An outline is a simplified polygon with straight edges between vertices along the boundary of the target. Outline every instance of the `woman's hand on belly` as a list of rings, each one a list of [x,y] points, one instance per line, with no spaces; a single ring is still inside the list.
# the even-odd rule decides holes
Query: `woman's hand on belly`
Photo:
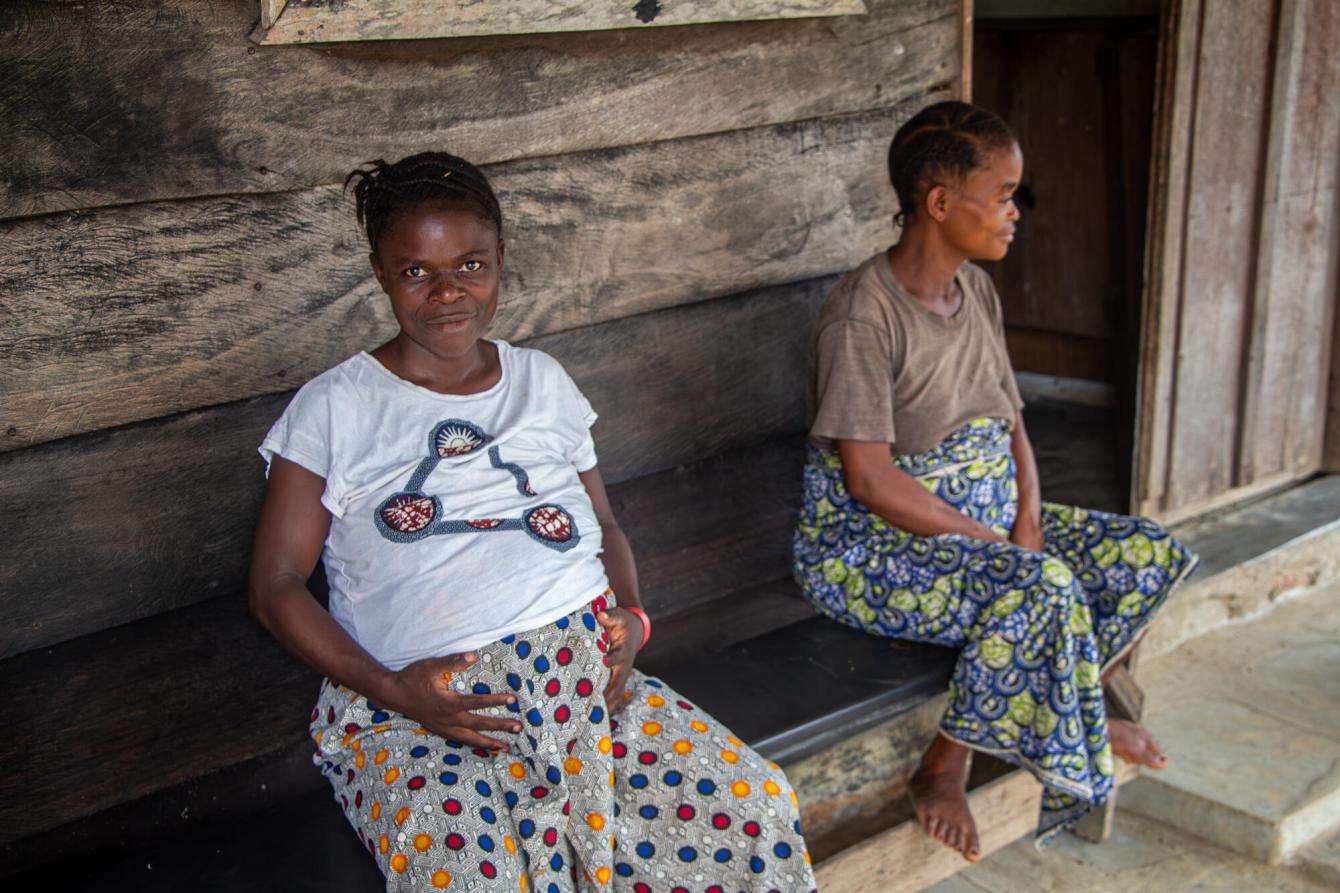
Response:
[[[623,707],[625,700],[626,684],[631,673],[635,657],[643,638],[643,628],[641,619],[633,613],[616,607],[598,615],[598,620],[608,633],[610,645],[605,661],[610,669],[610,676],[604,694],[608,711],[613,714]]]
[[[506,705],[516,700],[511,694],[463,694],[450,689],[452,674],[473,665],[478,658],[474,653],[419,660],[392,674],[379,701],[446,739],[477,747],[498,751],[507,750],[508,744],[482,732],[487,731],[521,732],[521,723],[511,718],[480,715],[471,711]]]

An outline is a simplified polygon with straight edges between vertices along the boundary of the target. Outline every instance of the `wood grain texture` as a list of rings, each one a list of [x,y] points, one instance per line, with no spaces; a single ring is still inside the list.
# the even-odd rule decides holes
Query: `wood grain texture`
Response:
[[[292,746],[302,739],[317,691],[319,678],[290,657],[272,637],[246,614],[245,597],[235,594],[3,662],[7,683],[24,687],[18,694],[30,731],[0,744],[0,754],[10,768],[0,778],[1,844],[261,754]]]
[[[396,158],[429,148],[447,148],[479,164],[627,145],[888,107],[958,77],[961,48],[956,0],[871,0],[869,16],[591,33],[302,47],[253,47],[244,39],[257,14],[255,0],[158,0],[146,3],[55,4],[17,0],[0,17],[0,108],[7,126],[0,148],[0,217],[190,196],[279,191],[340,182],[351,168],[372,157]]]
[[[1111,338],[1115,328],[1119,259],[1112,257],[1112,228],[1121,222],[1109,196],[1109,184],[1119,176],[1116,133],[1108,133],[1106,88],[1115,75],[1110,63],[1122,38],[1115,28],[1069,27],[1028,31],[1011,28],[979,29],[977,95],[983,106],[1000,113],[1016,132],[1024,154],[1024,177],[1018,200],[1021,208],[1017,237],[1004,261],[989,266],[1000,292],[1006,325],[1099,339]]]
[[[862,893],[876,889],[886,893],[916,893],[953,875],[966,866],[962,856],[927,835],[915,820],[909,820],[829,858],[816,866],[816,881],[824,893]],[[970,792],[969,805],[980,833],[981,851],[984,858],[1035,829],[1041,800],[1042,786],[1024,770],[1015,770]]]
[[[10,594],[0,605],[0,656],[9,655],[244,588],[252,528],[262,493],[262,467],[254,449],[290,397],[282,393],[0,455],[0,505],[26,507],[7,524],[7,559],[0,568],[0,590]],[[807,331],[832,278],[691,305],[555,335],[531,342],[563,363],[602,416],[594,431],[606,480],[616,482],[801,431],[804,423],[803,391]],[[739,500],[741,513],[725,532],[705,528],[694,533],[693,554],[729,555],[754,533],[778,537],[773,552],[784,552],[790,532],[774,527],[749,531],[750,509],[791,505],[794,487],[769,478],[761,492]],[[678,557],[665,570],[666,585],[692,588],[715,573],[706,559],[701,571]],[[665,529],[693,531],[694,514],[661,519]],[[738,486],[731,472],[720,469],[712,486],[726,493]],[[629,506],[653,505],[657,497],[631,492]],[[643,572],[658,577],[654,560]]]
[[[1138,406],[1132,462],[1131,511],[1142,516],[1161,513],[1167,497],[1168,450],[1172,431],[1172,401],[1176,363],[1176,343],[1180,321],[1180,288],[1192,120],[1200,40],[1201,0],[1163,4],[1157,72],[1145,258],[1145,285],[1142,297]]]
[[[1065,378],[1075,378],[1101,382],[1111,382],[1117,364],[1111,340],[1107,338],[1095,338],[1028,328],[1006,327],[1007,348],[1015,371],[1033,372]]]
[[[1280,7],[1251,322],[1243,389],[1236,486],[1248,485],[1268,476],[1291,472],[1302,478],[1321,467],[1330,334],[1336,300],[1336,271],[1340,250],[1337,225],[1337,167],[1340,156],[1340,106],[1335,99],[1340,90],[1340,10],[1336,4],[1311,0],[1284,0]]]
[[[1263,137],[1267,126],[1273,15],[1272,4],[1206,4],[1203,11],[1191,148],[1180,293],[1181,308],[1169,462],[1167,508],[1199,502],[1231,489],[1235,483],[1235,453],[1242,379],[1242,349],[1246,342],[1264,158]]]
[[[1340,473],[1340,311],[1333,324],[1333,331],[1325,429],[1325,442],[1323,462],[1323,470],[1328,473]],[[1337,302],[1340,303],[1340,294],[1337,294]]]
[[[9,362],[0,366],[0,449],[16,449],[69,435],[288,389],[396,330],[370,271],[349,207],[335,186],[295,192],[128,206],[87,214],[52,215],[0,224],[0,308]],[[493,170],[507,217],[507,264],[494,334],[517,340],[777,283],[796,281],[851,269],[890,240],[894,197],[883,172],[889,134],[924,101],[944,96],[934,92],[891,109],[630,148],[508,163]]]
[[[247,614],[241,592],[221,586],[210,600],[4,660],[0,671],[11,693],[10,708],[25,718],[25,734],[0,741],[0,844],[253,757],[299,745],[317,689],[317,676],[299,665]],[[679,646],[710,651],[746,634],[735,626],[682,622],[687,608],[703,615],[745,590],[747,603],[777,611],[807,609],[792,585],[788,604],[778,607],[778,589],[756,590],[762,581],[782,579],[789,573],[789,533],[795,520],[802,453],[798,440],[785,438],[764,448],[745,449],[612,487],[611,500],[635,550],[646,604],[653,618],[676,617],[663,634],[684,637]]]
[[[1194,53],[1182,45],[1181,66],[1194,65],[1194,73],[1178,76],[1169,101],[1186,140],[1168,145],[1166,160],[1156,154],[1150,300],[1146,307],[1145,366],[1135,480],[1136,511],[1181,518],[1305,477],[1321,468],[1327,369],[1336,298],[1336,160],[1340,155],[1340,110],[1330,98],[1340,84],[1336,50],[1340,35],[1335,5],[1293,0],[1277,6],[1183,8],[1197,27]],[[1176,175],[1185,199],[1179,204],[1170,185]]]
[[[259,29],[254,38],[263,43],[304,43],[330,41],[398,40],[416,38],[452,37],[652,27],[755,20],[864,14],[867,10],[861,0],[671,0],[636,4],[620,0],[588,0],[578,3],[549,0],[483,4],[469,0],[344,0],[338,4],[319,0],[290,0],[283,14],[270,27]]]
[[[259,28],[263,30],[269,29],[276,23],[288,4],[288,0],[260,0],[260,11]]]

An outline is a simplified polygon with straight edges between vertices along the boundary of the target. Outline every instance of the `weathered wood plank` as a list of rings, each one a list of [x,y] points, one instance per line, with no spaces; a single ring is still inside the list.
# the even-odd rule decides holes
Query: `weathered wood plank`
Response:
[[[269,634],[246,615],[245,600],[239,593],[3,662],[6,682],[25,686],[19,696],[31,733],[0,743],[0,754],[10,768],[0,777],[0,814],[5,820],[1,844],[255,756],[290,747],[301,740],[317,690],[318,677],[291,658]]]
[[[1246,338],[1264,155],[1263,136],[1266,125],[1273,10],[1271,4],[1234,5],[1206,3],[1203,12],[1188,178],[1188,191],[1180,288],[1181,301],[1166,510],[1202,501],[1233,488],[1242,381],[1240,348]]]
[[[984,30],[979,44],[978,95],[984,106],[1000,113],[1015,129],[1024,154],[1024,206],[1017,239],[1004,261],[988,266],[1000,292],[1006,325],[1107,340],[1114,334],[1118,258],[1112,257],[1112,229],[1118,223],[1108,187],[1117,173],[1113,137],[1107,130],[1107,86],[1116,73],[1095,74],[1097,61],[1114,56],[1119,39],[1112,29],[1070,27],[1028,31],[1010,28]]]
[[[431,147],[448,148],[480,164],[626,145],[887,107],[958,76],[961,49],[956,0],[871,0],[867,16],[580,34],[306,47],[249,47],[244,36],[256,19],[255,0],[162,0],[152,3],[55,4],[24,0],[8,4],[0,22],[0,109],[7,124],[0,150],[0,217],[169,198],[283,190],[340,182],[350,168],[372,157],[395,158]]]
[[[158,203],[0,223],[0,316],[5,316],[8,361],[0,366],[0,452],[82,432],[288,389],[395,329],[371,272],[348,205],[335,186],[291,193]],[[515,340],[763,286],[845,271],[888,242],[894,198],[883,171],[889,134],[925,100],[944,98],[942,90],[882,111],[609,151],[509,163],[493,170],[507,213],[508,261],[494,333]]]
[[[270,44],[407,39],[636,28],[754,20],[865,14],[865,5],[857,0],[669,0],[665,3],[629,3],[624,0],[596,0],[577,4],[544,0],[482,4],[468,0],[346,0],[338,4],[309,0],[291,0],[278,20],[254,34],[256,41]]]
[[[20,652],[243,588],[252,527],[264,484],[255,447],[289,399],[283,393],[0,455],[0,504],[17,507],[6,526],[6,560],[0,567],[0,657]],[[613,483],[802,430],[805,346],[810,323],[832,279],[823,279],[682,307],[546,337],[531,343],[562,361],[601,415],[595,432],[604,475]],[[789,531],[770,528],[751,531],[748,509],[792,504],[794,480],[776,491],[772,480],[758,497],[765,503],[739,502],[742,512],[726,530],[699,528],[685,549],[726,558],[755,532],[778,536],[776,551],[785,551]],[[688,589],[711,577],[710,560],[699,570],[675,557],[666,570],[667,584]],[[694,512],[660,520],[666,530],[694,531]],[[733,493],[735,472],[721,468],[713,486]],[[632,492],[629,503],[643,506],[651,497]],[[642,572],[657,577],[654,560]]]
[[[233,577],[210,600],[4,660],[0,672],[11,694],[10,709],[24,717],[25,734],[7,736],[0,745],[0,844],[247,759],[300,743],[316,689],[316,675],[301,667],[249,617]],[[791,439],[710,459],[694,468],[667,471],[610,488],[612,503],[635,548],[646,603],[653,616],[682,618],[688,605],[702,612],[708,599],[731,600],[732,593],[788,575],[789,533],[795,518],[801,452],[799,442]],[[699,648],[725,645],[734,627],[671,622],[661,636],[696,634]],[[245,542],[211,544],[237,571],[245,560]],[[78,576],[85,588],[98,579],[84,572]],[[189,518],[180,538],[190,539]],[[145,588],[131,578],[123,586]],[[790,597],[803,606],[793,586]],[[202,564],[216,560],[202,553]],[[5,592],[24,592],[5,584]]]
[[[1166,506],[1169,445],[1172,432],[1172,402],[1176,363],[1176,342],[1181,305],[1181,283],[1191,137],[1190,124],[1195,103],[1196,69],[1200,51],[1201,0],[1163,4],[1162,39],[1158,59],[1145,260],[1145,287],[1142,303],[1142,326],[1135,442],[1132,464],[1131,511],[1141,515],[1157,514]]]
[[[1244,388],[1236,483],[1239,487],[1286,472],[1302,477],[1320,468],[1330,335],[1336,297],[1337,231],[1336,210],[1337,160],[1340,156],[1340,107],[1334,100],[1340,89],[1340,9],[1334,3],[1284,0],[1280,10],[1253,303]]]
[[[1323,462],[1323,470],[1329,473],[1340,473],[1340,313],[1336,313],[1333,329],[1325,430],[1325,444]]]
[[[960,0],[960,41],[962,49],[959,77],[959,98],[965,102],[973,102],[974,38],[975,15],[974,10],[974,0]]]
[[[273,27],[288,4],[288,0],[260,0],[260,12],[259,29],[266,30]]]

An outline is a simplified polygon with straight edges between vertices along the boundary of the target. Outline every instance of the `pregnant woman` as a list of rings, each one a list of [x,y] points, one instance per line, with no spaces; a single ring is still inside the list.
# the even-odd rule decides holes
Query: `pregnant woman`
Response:
[[[254,613],[287,648],[327,677],[310,720],[316,758],[357,836],[382,870],[388,890],[616,891],[808,891],[814,887],[793,793],[781,771],[663,683],[631,669],[652,628],[640,606],[632,552],[610,509],[589,429],[597,415],[561,366],[547,354],[484,338],[497,306],[504,247],[499,200],[478,168],[446,153],[427,153],[351,173],[359,218],[370,242],[372,270],[389,300],[400,333],[370,353],[362,351],[304,385],[260,445],[270,476],[255,541],[250,596]],[[305,583],[323,554],[331,594],[327,613]]]

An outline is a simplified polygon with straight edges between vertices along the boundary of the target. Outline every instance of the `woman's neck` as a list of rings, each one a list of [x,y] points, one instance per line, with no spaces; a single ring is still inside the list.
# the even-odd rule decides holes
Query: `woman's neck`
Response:
[[[501,373],[497,346],[483,339],[476,341],[470,349],[459,355],[445,356],[432,352],[402,333],[372,352],[373,356],[397,376],[420,386],[443,394],[466,395],[484,391],[496,384]]]
[[[890,249],[887,256],[890,269],[898,283],[920,302],[934,311],[957,303],[954,288],[955,274],[966,258],[938,237],[929,227],[910,226],[904,230],[898,243]]]

